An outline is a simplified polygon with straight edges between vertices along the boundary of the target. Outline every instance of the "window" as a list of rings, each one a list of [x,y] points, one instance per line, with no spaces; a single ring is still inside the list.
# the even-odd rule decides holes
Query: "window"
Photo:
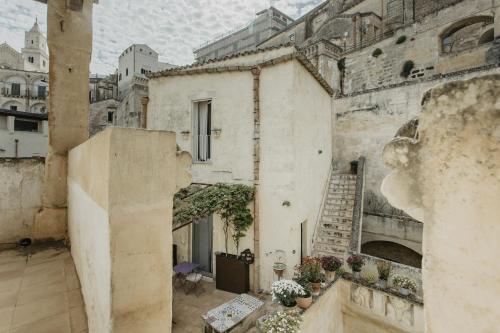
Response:
[[[46,65],[46,61],[44,59],[43,61],[43,67],[47,66]]]
[[[19,83],[12,83],[11,86],[11,95],[16,96],[20,96],[21,94],[21,87]]]
[[[45,98],[46,96],[46,86],[38,86],[38,97]]]
[[[193,156],[195,161],[200,162],[208,162],[211,158],[211,105],[212,105],[211,101],[202,101],[194,103],[193,114],[193,123],[194,127],[193,132],[193,141],[194,145],[193,150]]]
[[[38,127],[38,123],[39,122],[25,119],[18,119],[16,118],[14,122],[14,130],[16,131],[39,132]]]
[[[126,68],[126,76],[128,76],[128,68]]]
[[[34,44],[34,42],[35,41],[31,40],[31,44]]]
[[[18,110],[17,106],[13,105],[11,105],[10,108],[11,111],[17,111]]]
[[[113,118],[114,112],[110,111],[108,111],[107,118],[108,123],[112,123],[113,122]]]
[[[28,60],[30,63],[34,63],[34,57],[30,56],[29,55]]]
[[[123,80],[122,79],[122,75],[120,72],[119,77],[119,81]]]

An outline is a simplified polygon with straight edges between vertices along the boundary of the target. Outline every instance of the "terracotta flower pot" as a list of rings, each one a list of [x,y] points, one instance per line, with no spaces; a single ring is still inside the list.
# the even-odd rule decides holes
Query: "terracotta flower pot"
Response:
[[[319,282],[315,283],[311,282],[312,292],[312,294],[316,296],[320,294],[321,288],[321,282]]]
[[[297,298],[296,299],[297,306],[301,308],[302,309],[306,309],[311,306],[312,302],[312,296],[310,296],[306,298],[299,297]]]

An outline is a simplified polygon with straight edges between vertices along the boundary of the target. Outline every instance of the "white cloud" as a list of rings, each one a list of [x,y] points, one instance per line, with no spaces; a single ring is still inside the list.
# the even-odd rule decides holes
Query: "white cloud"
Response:
[[[102,0],[94,9],[94,41],[91,71],[101,73],[111,73],[116,68],[119,54],[132,43],[145,43],[160,53],[160,60],[179,65],[193,62],[192,50],[202,43],[248,22],[254,17],[255,13],[267,7],[271,4],[294,18],[298,17],[323,1],[320,0],[173,0]],[[42,30],[46,32],[46,6],[31,0],[0,0],[2,11],[0,18],[0,44],[4,41],[19,50],[23,47],[24,31],[30,29],[36,16]]]

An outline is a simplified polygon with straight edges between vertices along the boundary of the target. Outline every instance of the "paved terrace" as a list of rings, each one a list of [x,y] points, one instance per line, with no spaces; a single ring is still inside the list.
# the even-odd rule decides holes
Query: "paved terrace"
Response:
[[[60,245],[52,246],[31,246],[24,250],[8,250],[0,251],[0,333],[22,333],[26,332],[47,333],[74,333],[87,332],[87,320],[79,282],[73,261],[67,248]]]

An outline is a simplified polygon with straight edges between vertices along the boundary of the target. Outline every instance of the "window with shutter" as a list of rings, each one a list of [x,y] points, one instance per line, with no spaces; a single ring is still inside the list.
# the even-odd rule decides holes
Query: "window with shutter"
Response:
[[[194,103],[193,114],[193,126],[194,124],[193,133],[193,157],[196,162],[208,162],[211,158],[211,121],[212,105],[211,101],[202,101]]]

